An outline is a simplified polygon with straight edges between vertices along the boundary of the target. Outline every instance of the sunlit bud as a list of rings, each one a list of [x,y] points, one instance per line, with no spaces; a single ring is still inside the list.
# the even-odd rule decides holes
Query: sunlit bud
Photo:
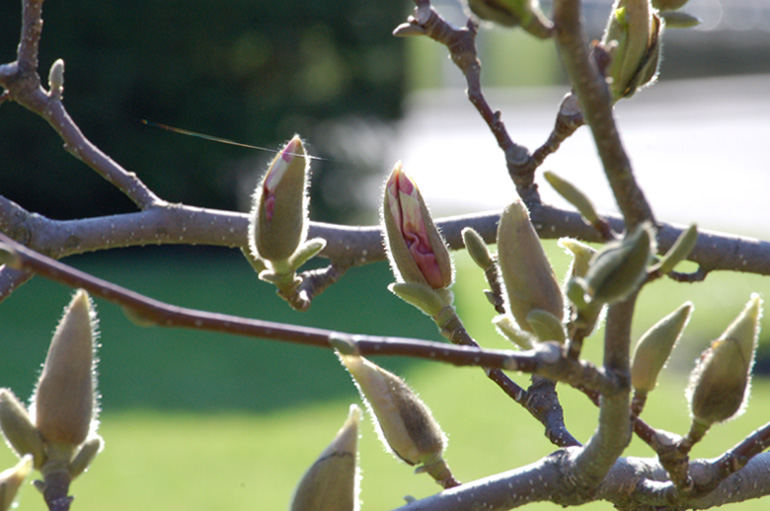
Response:
[[[428,408],[401,378],[358,355],[338,353],[340,360],[352,376],[371,415],[378,433],[384,445],[398,457],[410,465],[422,465],[427,472],[440,482],[451,478],[451,474],[442,458],[442,453],[446,445],[446,436]]]
[[[306,188],[308,168],[308,160],[304,146],[299,136],[295,135],[273,159],[264,178],[255,191],[249,226],[249,243],[254,256],[273,261],[285,261],[293,254],[305,237],[307,230],[307,205]]]
[[[447,290],[436,290],[425,284],[413,282],[397,282],[389,285],[388,288],[392,293],[411,305],[419,309],[427,315],[436,319],[443,308],[451,306],[451,292],[438,292]]]
[[[560,238],[557,243],[561,247],[573,256],[568,275],[570,277],[584,277],[588,270],[590,261],[597,251],[592,247],[584,243],[572,238]]]
[[[36,467],[41,467],[45,457],[45,447],[44,443],[24,406],[9,389],[0,389],[0,425],[3,434],[9,446],[20,456],[31,453]]]
[[[434,224],[424,201],[416,185],[403,171],[400,161],[395,166],[386,183],[382,216],[385,229],[386,247],[394,274],[400,281],[422,283],[436,289],[450,287],[453,277],[453,269],[449,253],[445,243]]]
[[[60,59],[55,60],[50,69],[48,79],[50,93],[56,97],[60,97],[63,95],[64,85],[64,61]]]
[[[674,244],[655,266],[650,270],[658,271],[662,274],[666,274],[672,271],[678,263],[686,259],[696,244],[698,235],[696,224],[692,224],[680,235]]]
[[[592,258],[583,282],[585,291],[592,300],[601,303],[611,303],[622,300],[639,287],[646,275],[654,241],[649,223],[645,223],[638,227],[621,241],[609,243]]]
[[[33,463],[31,455],[24,455],[15,466],[0,472],[0,511],[6,511],[11,509],[14,499],[19,489],[25,480],[32,468]]]
[[[631,361],[631,375],[632,385],[637,391],[650,392],[655,388],[658,375],[668,359],[673,348],[689,319],[693,308],[692,303],[687,302],[673,312],[662,319],[641,336],[637,344]]]
[[[71,479],[75,478],[86,471],[98,453],[103,449],[104,442],[100,435],[94,435],[85,441],[79,448],[70,462],[68,471]]]
[[[537,339],[532,333],[519,329],[511,317],[507,315],[497,315],[492,321],[498,332],[501,335],[520,347],[525,350],[531,349],[536,345]]]
[[[347,419],[331,443],[319,456],[302,477],[295,491],[290,508],[291,511],[352,511],[357,508],[357,484],[358,480],[357,467],[357,451],[358,427],[362,413],[358,406],[351,405]]]
[[[633,95],[637,89],[653,81],[657,71],[659,56],[659,38],[662,26],[658,17],[654,13],[648,0],[615,0],[602,41],[602,46],[610,52],[611,60],[607,73],[611,79],[610,88],[614,100]]]
[[[689,0],[652,0],[652,4],[655,9],[662,11],[669,11],[676,10],[684,6]]]
[[[666,28],[690,28],[698,25],[701,23],[701,19],[693,15],[680,11],[664,11],[659,13],[660,17],[664,20]]]
[[[761,312],[761,300],[758,295],[753,294],[743,311],[739,315],[718,339],[712,342],[710,347],[702,353],[696,366],[691,375],[687,395],[694,421],[707,425],[728,420],[736,415],[743,407],[748,398],[748,390],[759,330],[759,323]]]
[[[590,199],[580,190],[570,182],[550,171],[545,171],[543,175],[556,192],[576,208],[583,218],[590,224],[594,224],[599,221],[599,217]]]
[[[468,227],[464,227],[461,232],[466,249],[473,260],[479,267],[485,270],[494,264],[493,259],[488,249],[486,244],[480,234],[472,228]]]
[[[541,309],[532,309],[526,317],[526,321],[531,327],[533,331],[541,341],[551,341],[564,342],[566,339],[566,333],[560,319],[549,312]]]
[[[510,27],[520,26],[527,31],[539,37],[545,37],[549,32],[551,24],[539,9],[539,2],[535,0],[468,0],[468,5],[471,11],[481,19],[494,22],[501,25]]]
[[[37,428],[47,443],[54,443],[78,445],[84,441],[95,421],[96,409],[94,358],[94,349],[96,322],[95,314],[88,294],[80,289],[75,294],[64,314],[53,336],[42,372],[39,379],[33,400],[32,413]]]
[[[541,309],[552,314],[561,320],[564,307],[562,292],[535,230],[529,219],[527,210],[522,201],[518,200],[506,208],[501,215],[497,234],[498,258],[502,279],[507,297],[507,307],[521,329],[533,331],[526,319],[532,309]]]

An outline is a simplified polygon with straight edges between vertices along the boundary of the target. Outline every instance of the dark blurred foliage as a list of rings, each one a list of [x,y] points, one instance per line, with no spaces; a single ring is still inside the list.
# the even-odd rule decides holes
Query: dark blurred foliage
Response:
[[[275,148],[297,131],[310,142],[312,151],[328,159],[316,165],[316,179],[340,181],[339,171],[354,167],[341,156],[327,153],[338,143],[328,137],[328,124],[341,119],[393,119],[399,115],[403,89],[402,42],[390,34],[408,11],[405,1],[293,0],[278,2],[259,0],[189,0],[114,2],[87,0],[45,3],[40,73],[45,82],[50,64],[57,58],[65,59],[65,105],[86,136],[123,166],[136,173],[163,199],[207,207],[244,208],[237,195],[256,183],[257,173],[271,155],[185,137],[142,125],[141,118]],[[44,122],[12,103],[0,107],[0,193],[31,210],[60,219],[134,210],[133,204],[89,169],[62,151],[62,142]],[[5,63],[14,60],[19,30],[20,2],[0,2],[0,58]],[[346,207],[332,211],[323,202],[323,194],[314,194],[313,213],[317,219],[339,219]]]

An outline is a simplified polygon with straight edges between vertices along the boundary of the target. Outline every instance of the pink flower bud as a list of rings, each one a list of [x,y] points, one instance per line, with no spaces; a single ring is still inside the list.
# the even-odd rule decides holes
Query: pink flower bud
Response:
[[[425,283],[436,289],[444,288],[452,284],[452,267],[448,251],[445,244],[433,222],[422,197],[414,182],[404,173],[399,161],[394,168],[386,184],[383,212],[386,235],[386,243],[394,271],[403,281]]]

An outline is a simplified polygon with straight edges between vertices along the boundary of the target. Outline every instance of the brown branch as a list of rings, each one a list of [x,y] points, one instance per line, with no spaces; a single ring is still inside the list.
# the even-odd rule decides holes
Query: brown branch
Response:
[[[452,60],[466,78],[468,98],[486,123],[504,154],[507,168],[520,196],[529,205],[539,204],[539,197],[534,180],[534,169],[531,165],[528,148],[515,143],[511,138],[503,121],[501,112],[492,110],[482,92],[480,76],[481,72],[481,64],[478,58],[475,42],[478,27],[470,18],[464,28],[454,28],[435,11],[427,0],[415,0],[416,7],[413,16],[409,17],[406,23],[401,25],[394,30],[394,35],[408,35],[423,34],[447,47]]]
[[[631,228],[646,220],[654,220],[652,211],[642,191],[635,181],[629,159],[623,147],[612,113],[612,103],[607,85],[590,53],[580,18],[580,0],[556,0],[553,9],[557,46],[571,83],[578,98],[585,121],[589,125],[609,183],[621,212]]]

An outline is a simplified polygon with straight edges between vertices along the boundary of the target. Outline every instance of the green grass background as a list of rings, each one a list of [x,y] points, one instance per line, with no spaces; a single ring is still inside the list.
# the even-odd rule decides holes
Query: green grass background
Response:
[[[73,483],[74,510],[172,509],[201,510],[240,509],[287,509],[295,483],[344,421],[349,403],[360,402],[348,377],[331,353],[313,348],[199,332],[134,327],[113,304],[97,302],[101,322],[100,389],[103,395],[100,431],[107,443],[91,470]],[[396,300],[384,289],[390,278],[385,264],[354,269],[316,301],[307,314],[292,313],[267,286],[257,282],[247,265],[230,252],[203,250],[146,249],[70,259],[72,264],[151,296],[183,305],[242,315],[367,333],[408,335],[438,340],[434,326],[423,316]],[[543,437],[541,426],[488,382],[480,370],[383,357],[376,361],[405,376],[433,410],[451,440],[445,456],[459,479],[466,481],[527,464],[555,450]],[[643,292],[634,326],[635,336],[688,298],[696,304],[695,314],[658,389],[651,396],[643,417],[652,425],[683,434],[689,425],[683,391],[692,360],[741,308],[753,290],[769,296],[770,279],[736,274],[716,274],[702,283],[686,285],[660,281]],[[29,396],[50,336],[71,290],[36,278],[0,305],[0,386],[10,386],[23,400]],[[368,420],[361,426],[362,509],[372,511],[396,508],[407,494],[419,498],[439,491],[434,482],[384,453]],[[458,258],[457,304],[468,328],[481,344],[490,347],[508,347],[488,325],[493,313],[480,293],[484,286],[480,273],[462,254]],[[741,418],[714,429],[693,453],[699,457],[717,456],[770,417],[770,383],[756,377],[749,409]],[[595,426],[596,409],[582,396],[560,385],[568,428],[581,440],[589,438]],[[44,510],[42,500],[30,486],[21,494],[21,509]],[[566,272],[567,258],[552,243],[546,244],[559,274]],[[586,343],[586,357],[599,360],[601,331]],[[628,455],[650,456],[649,448],[634,439]],[[15,459],[8,449],[0,449],[0,467],[8,467]],[[767,498],[730,508],[766,509]],[[607,503],[592,503],[581,509],[604,510],[613,508]],[[553,504],[536,504],[525,509],[557,509]],[[514,377],[525,386],[527,377]]]

